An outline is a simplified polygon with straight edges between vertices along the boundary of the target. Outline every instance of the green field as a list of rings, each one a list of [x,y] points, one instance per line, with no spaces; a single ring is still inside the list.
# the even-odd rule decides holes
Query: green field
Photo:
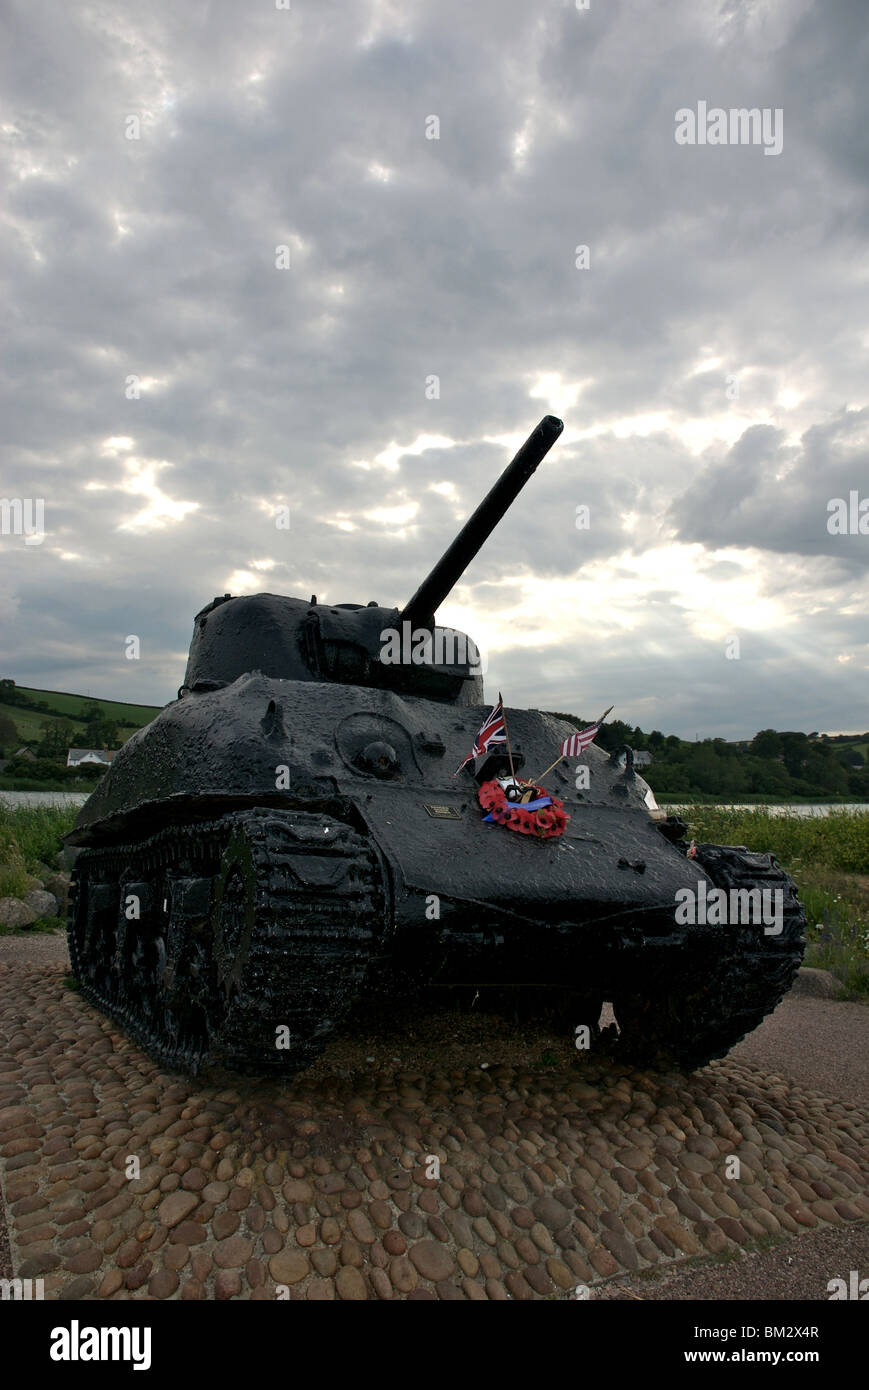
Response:
[[[49,705],[57,715],[75,720],[79,718],[82,710],[86,705],[95,703],[99,705],[107,717],[115,720],[120,724],[138,728],[150,722],[159,712],[160,706],[148,706],[108,700],[62,692],[15,686],[20,693]],[[42,718],[51,717],[43,714]]]
[[[39,742],[42,736],[40,725],[50,716],[36,712],[31,712],[21,707],[6,704],[0,695],[0,711],[12,719],[17,729],[19,738],[21,744],[35,744]]]
[[[20,744],[37,745],[42,737],[42,724],[47,720],[59,718],[71,721],[75,728],[75,738],[71,746],[88,746],[84,723],[81,719],[81,711],[88,705],[98,704],[105,716],[119,724],[119,744],[124,742],[138,729],[152,721],[159,712],[160,707],[131,704],[123,702],[97,699],[76,694],[16,686],[16,691],[34,702],[39,701],[49,706],[47,712],[10,702],[5,696],[6,692],[0,686],[0,712],[11,718],[16,727]]]

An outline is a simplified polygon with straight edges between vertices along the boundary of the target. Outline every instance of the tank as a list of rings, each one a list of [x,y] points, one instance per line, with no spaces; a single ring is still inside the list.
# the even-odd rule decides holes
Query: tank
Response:
[[[725,1053],[772,1010],[789,987],[802,957],[805,918],[793,883],[771,856],[741,847],[686,843],[684,822],[659,810],[627,747],[609,754],[593,744],[550,769],[542,783],[568,817],[559,835],[517,834],[484,818],[479,791],[512,774],[521,783],[550,765],[575,727],[544,712],[505,707],[510,746],[494,743],[464,764],[487,715],[479,654],[465,634],[436,626],[438,608],[561,433],[561,420],[544,418],[403,609],[266,594],[217,597],[196,615],[185,680],[174,700],[123,746],[75,821],[66,843],[77,848],[67,927],[72,969],[84,995],[167,1068],[195,1073],[202,1065],[291,1074],[309,1065],[359,1001],[405,999],[411,989],[446,990],[459,1008],[503,1007],[556,1018],[578,1045],[613,1050],[633,1064],[691,1069]],[[616,1024],[601,1028],[602,1004],[611,1003]]]

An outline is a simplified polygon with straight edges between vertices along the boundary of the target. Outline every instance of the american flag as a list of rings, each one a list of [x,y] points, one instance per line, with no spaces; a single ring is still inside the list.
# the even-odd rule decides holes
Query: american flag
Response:
[[[560,744],[561,757],[572,757],[578,755],[593,742],[606,716],[613,707],[612,706],[592,725],[587,727],[573,735]]]
[[[492,743],[501,743],[506,741],[505,724],[502,703],[500,698],[484,722],[477,734],[471,753],[467,756],[453,775],[457,776],[468,763],[485,752]]]

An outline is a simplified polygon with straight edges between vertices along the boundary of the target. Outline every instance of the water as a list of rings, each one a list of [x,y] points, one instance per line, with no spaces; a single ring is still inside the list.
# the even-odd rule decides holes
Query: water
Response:
[[[796,803],[777,805],[759,805],[751,803],[725,803],[701,808],[725,811],[730,810],[757,810],[766,812],[772,815],[794,815],[802,817],[817,816],[827,816],[832,812],[869,814],[869,803],[815,804],[800,804]],[[661,808],[670,811],[684,811],[694,803],[661,803]]]
[[[89,797],[90,793],[79,792],[49,791],[26,791],[0,790],[0,802],[10,807],[23,806],[46,806],[50,805],[61,806],[68,805],[81,806]]]

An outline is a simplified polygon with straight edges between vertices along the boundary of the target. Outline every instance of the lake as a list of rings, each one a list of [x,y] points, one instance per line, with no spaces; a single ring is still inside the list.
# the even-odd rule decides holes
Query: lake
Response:
[[[752,810],[765,811],[772,815],[795,815],[803,817],[828,815],[832,812],[858,813],[869,814],[869,803],[815,804],[803,804],[761,805],[750,803],[725,803],[708,806],[708,809],[721,810]],[[694,803],[660,803],[662,809],[679,812],[686,809]]]
[[[29,806],[68,805],[81,806],[89,797],[90,793],[56,791],[56,792],[0,790],[0,802],[12,807],[19,806]]]

